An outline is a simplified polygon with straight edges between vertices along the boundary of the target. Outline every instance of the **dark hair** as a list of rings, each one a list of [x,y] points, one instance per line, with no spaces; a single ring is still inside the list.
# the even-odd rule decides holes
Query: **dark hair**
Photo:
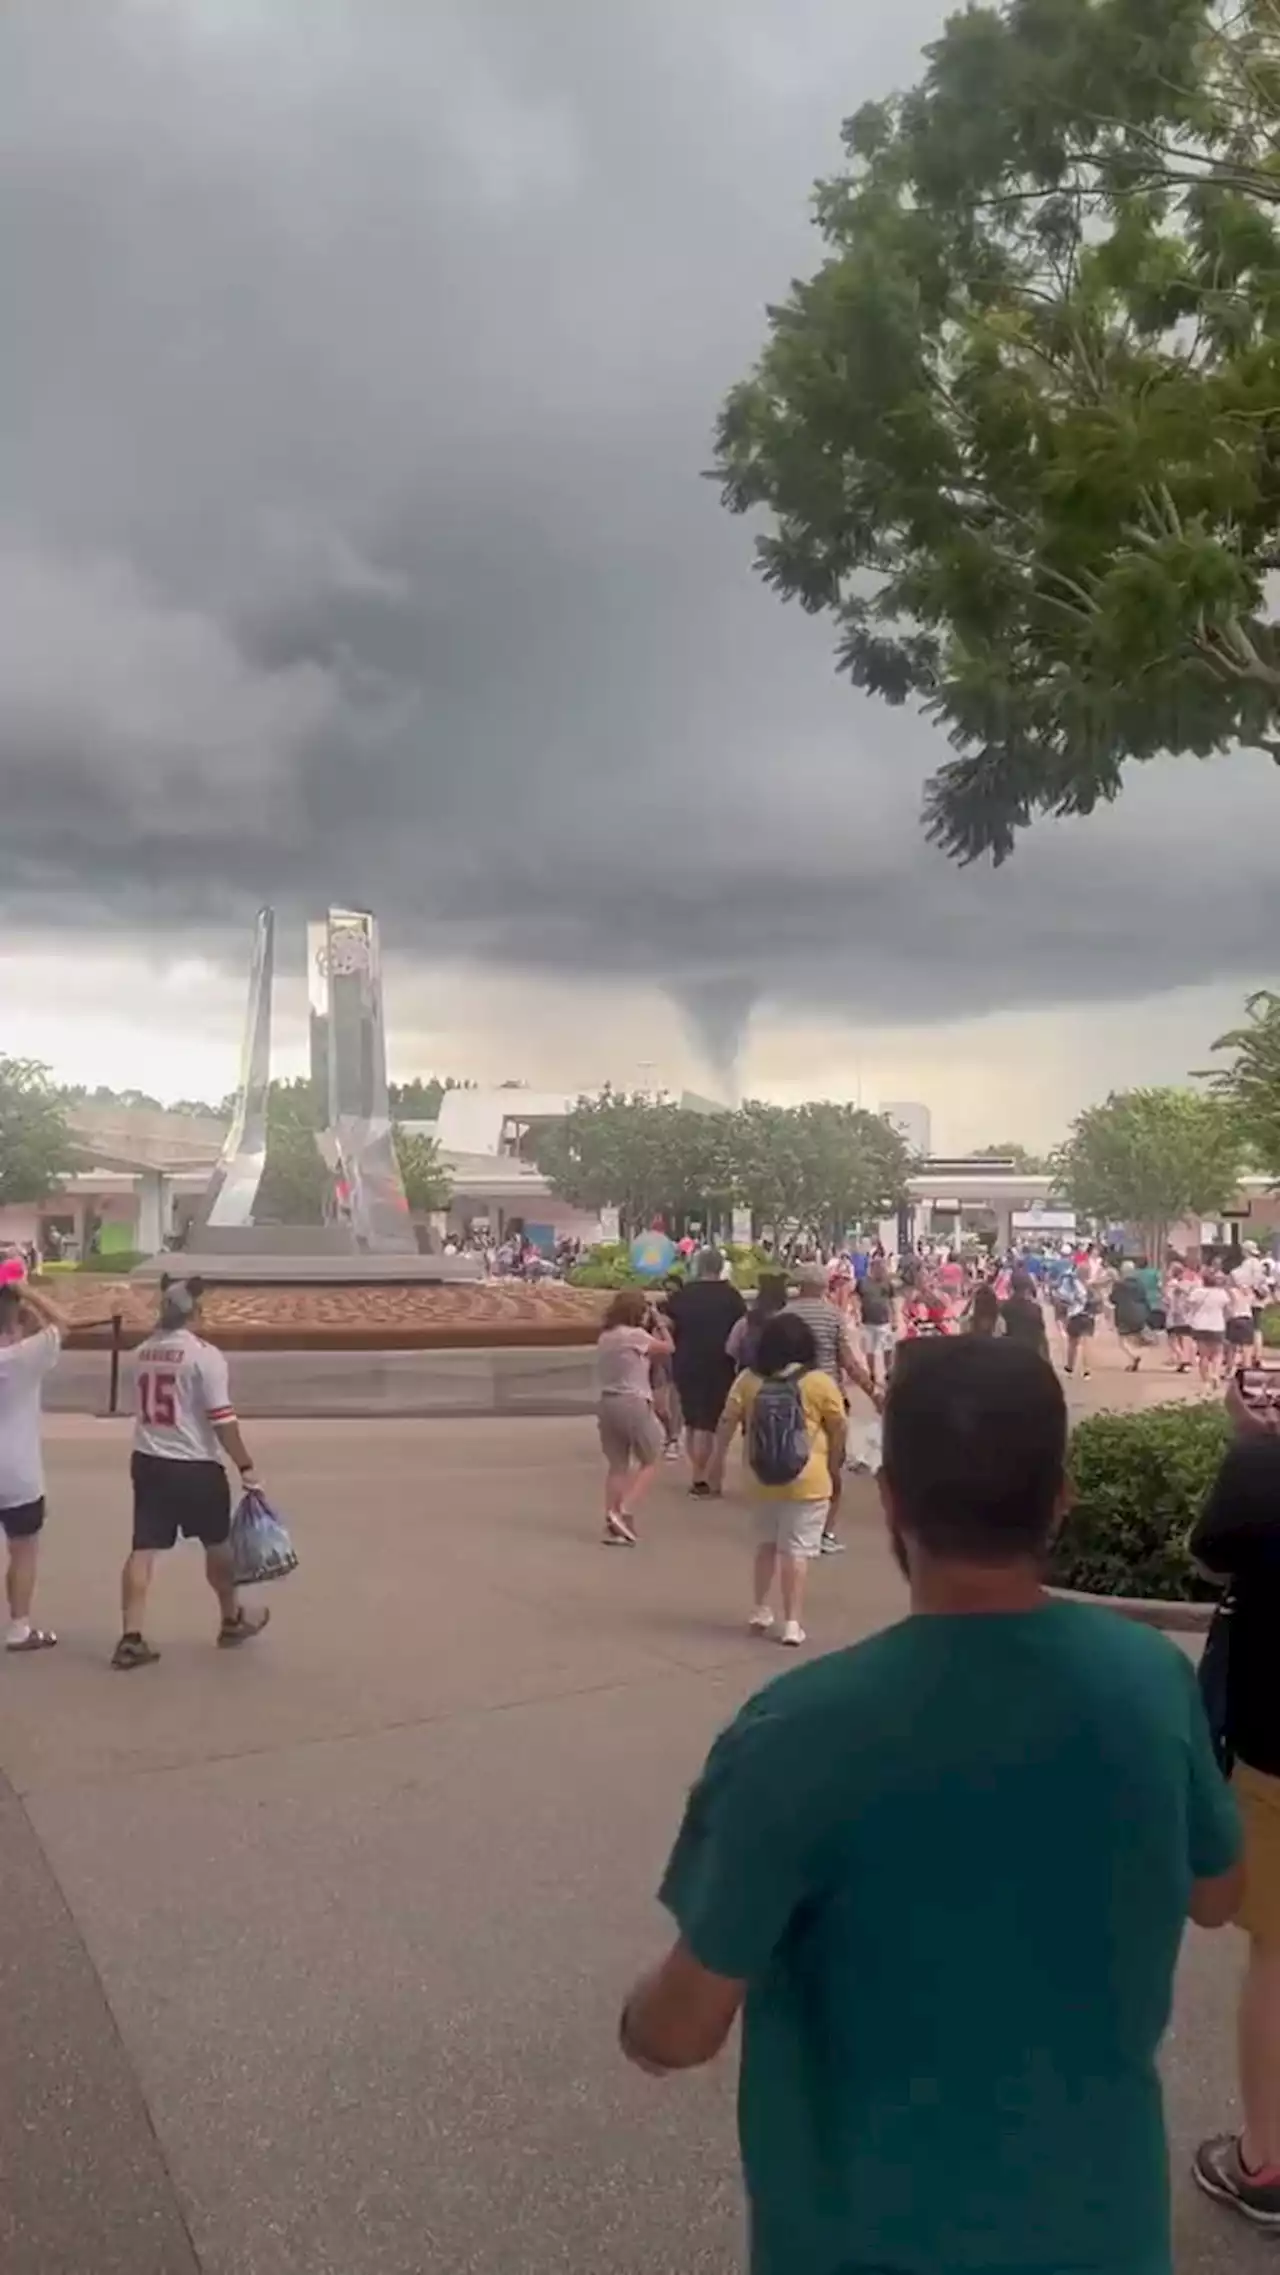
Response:
[[[1015,1271],[1011,1280],[1011,1293],[1014,1297],[1035,1299],[1036,1291],[1035,1281],[1031,1275],[1024,1270]]]
[[[694,1260],[694,1277],[698,1280],[717,1280],[723,1275],[724,1259],[721,1253],[713,1247],[707,1246],[698,1251]]]
[[[751,1305],[749,1315],[752,1325],[761,1329],[770,1318],[778,1315],[785,1308],[788,1298],[788,1284],[784,1274],[760,1274],[755,1302]]]
[[[998,1326],[1000,1317],[1000,1302],[991,1283],[983,1282],[975,1288],[970,1311],[970,1325],[973,1333],[989,1336],[994,1335]]]
[[[796,1365],[811,1371],[816,1365],[816,1347],[813,1331],[798,1313],[784,1310],[767,1319],[760,1332],[755,1359],[755,1372],[764,1377],[775,1376]]]
[[[617,1327],[637,1328],[643,1326],[650,1307],[650,1297],[646,1288],[626,1287],[615,1293],[605,1315],[602,1332]]]
[[[7,1330],[12,1327],[21,1314],[23,1305],[22,1283],[6,1282],[0,1285],[0,1330]]]
[[[1030,1344],[978,1337],[916,1342],[906,1366],[894,1366],[884,1413],[883,1460],[885,1478],[901,1528],[928,1553],[940,1559],[988,1565],[1010,1564],[1042,1555],[1050,1539],[1065,1466],[1068,1421],[1063,1393],[1052,1367]]]

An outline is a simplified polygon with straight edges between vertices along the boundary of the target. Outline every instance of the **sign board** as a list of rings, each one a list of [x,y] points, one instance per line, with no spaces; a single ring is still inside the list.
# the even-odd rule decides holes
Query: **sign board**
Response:
[[[601,1207],[599,1214],[601,1242],[616,1243],[620,1241],[620,1212],[616,1206]]]
[[[1070,1234],[1076,1232],[1077,1218],[1073,1211],[1053,1209],[1043,1205],[1037,1205],[1028,1209],[1011,1213],[1011,1226],[1014,1231],[1041,1231],[1049,1233]]]
[[[731,1238],[734,1245],[747,1246],[751,1245],[753,1234],[752,1211],[748,1208],[735,1207],[732,1212],[731,1227]]]

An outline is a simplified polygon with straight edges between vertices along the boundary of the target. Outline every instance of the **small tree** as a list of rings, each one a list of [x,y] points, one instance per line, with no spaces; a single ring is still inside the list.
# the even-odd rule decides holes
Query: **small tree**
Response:
[[[396,1154],[409,1208],[412,1214],[428,1214],[447,1208],[451,1197],[452,1181],[436,1139],[420,1133],[408,1133],[397,1123],[393,1131]]]
[[[1230,1205],[1241,1171],[1244,1150],[1239,1128],[1226,1106],[1216,1098],[1177,1088],[1149,1088],[1113,1094],[1078,1117],[1054,1164],[1060,1189],[1080,1213],[1105,1223],[1123,1223],[1139,1231],[1148,1255],[1160,1258],[1170,1225],[1184,1218],[1218,1214]]]
[[[850,1224],[878,1219],[896,1211],[905,1193],[911,1158],[905,1139],[885,1118],[848,1104],[817,1100],[797,1108],[788,1117],[786,1140],[797,1156],[802,1171],[802,1221],[831,1245],[839,1243]]]
[[[398,1119],[412,1121],[433,1121],[438,1119],[444,1094],[457,1090],[473,1089],[477,1086],[471,1081],[433,1076],[429,1078],[416,1077],[407,1082],[388,1084],[388,1094],[391,1110]]]
[[[38,1061],[0,1057],[0,1204],[42,1201],[74,1166],[75,1152],[62,1094],[52,1085],[47,1068]]]
[[[988,1144],[975,1149],[972,1158],[976,1160],[997,1160],[1009,1163],[1018,1174],[1042,1174],[1047,1172],[1047,1164],[1044,1158],[1033,1153],[1018,1141],[1007,1141],[999,1143]]]
[[[617,1206],[625,1235],[643,1229],[658,1213],[693,1214],[723,1206],[731,1190],[732,1175],[726,1128],[731,1116],[686,1111],[666,1099],[615,1092],[607,1088],[597,1098],[582,1097],[564,1120],[539,1127],[532,1138],[538,1165],[559,1196],[586,1210]]]
[[[1245,1005],[1245,1024],[1224,1034],[1213,1046],[1215,1051],[1233,1053],[1232,1063],[1211,1073],[1208,1078],[1214,1093],[1234,1114],[1248,1150],[1262,1172],[1280,1179],[1280,995],[1266,989],[1250,994]]]
[[[307,1077],[272,1081],[268,1098],[266,1162],[253,1213],[258,1221],[292,1225],[311,1225],[323,1222],[332,1192],[332,1181],[316,1144],[313,1085]]]

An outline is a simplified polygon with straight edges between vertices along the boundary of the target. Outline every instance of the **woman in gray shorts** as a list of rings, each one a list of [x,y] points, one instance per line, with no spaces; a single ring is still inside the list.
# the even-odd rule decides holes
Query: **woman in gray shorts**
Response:
[[[671,1335],[643,1289],[623,1289],[613,1296],[597,1346],[599,1436],[606,1463],[604,1542],[609,1545],[634,1545],[637,1538],[633,1523],[635,1507],[651,1482],[663,1450],[665,1433],[654,1406],[650,1367],[654,1358],[669,1358],[673,1347]]]

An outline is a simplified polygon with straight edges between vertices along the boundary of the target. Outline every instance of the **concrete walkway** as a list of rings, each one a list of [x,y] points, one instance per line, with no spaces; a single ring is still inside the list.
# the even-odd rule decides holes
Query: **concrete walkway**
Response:
[[[125,1428],[71,1416],[50,1422],[51,1519],[40,1609],[64,1637],[57,1653],[0,1667],[0,2265],[15,2275],[641,2275],[730,2275],[741,2263],[731,2068],[657,2086],[625,2068],[612,2045],[619,1992],[665,1932],[651,1896],[687,1786],[714,1731],[780,1659],[742,1634],[749,1550],[741,1505],[695,1508],[665,1473],[638,1553],[597,1546],[597,1458],[585,1421],[266,1423],[253,1430],[264,1474],[295,1524],[302,1569],[273,1593],[271,1633],[244,1655],[218,1655],[197,1555],[178,1554],[162,1570],[152,1621],[163,1663],[126,1679],[107,1670],[127,1506]],[[1265,2247],[1196,2196],[1181,2175],[1193,2140],[1229,2115],[1235,1939],[1191,1936],[1169,2056],[1181,2271],[1221,2275],[1264,2266]],[[818,1650],[884,1623],[902,1604],[868,1487],[853,1492],[850,1553],[818,1567],[810,1628]]]

